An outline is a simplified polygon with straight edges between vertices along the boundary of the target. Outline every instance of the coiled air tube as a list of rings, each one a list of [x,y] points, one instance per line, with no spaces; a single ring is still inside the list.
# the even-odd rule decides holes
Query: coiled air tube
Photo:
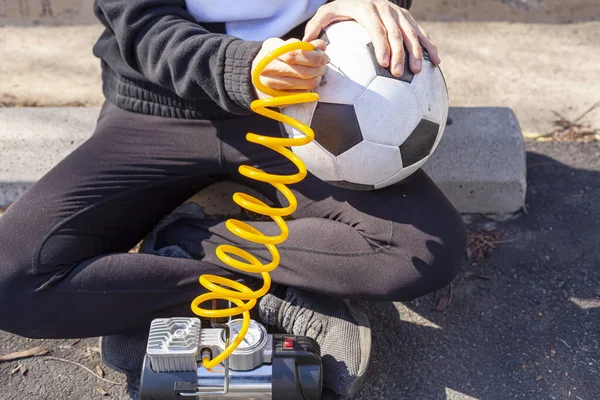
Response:
[[[279,208],[272,207],[251,195],[237,192],[233,196],[234,202],[241,207],[258,214],[271,217],[280,229],[281,233],[275,236],[268,236],[243,221],[232,219],[226,221],[226,228],[237,236],[251,242],[264,245],[269,251],[272,261],[265,264],[247,251],[231,245],[219,245],[216,250],[217,257],[232,268],[249,273],[260,274],[263,279],[263,287],[255,291],[240,283],[227,278],[208,274],[202,275],[198,281],[208,292],[195,298],[191,305],[192,311],[198,316],[208,318],[222,318],[243,314],[243,323],[239,334],[223,352],[211,359],[203,357],[203,366],[208,369],[216,366],[225,360],[243,340],[249,328],[250,322],[250,311],[256,304],[258,299],[267,293],[272,285],[269,273],[279,266],[280,256],[276,246],[287,239],[289,231],[283,217],[291,215],[296,209],[297,201],[293,193],[286,185],[297,183],[306,178],[307,170],[302,161],[286,147],[306,145],[314,139],[314,132],[309,126],[270,108],[318,101],[319,95],[311,92],[294,94],[269,88],[260,82],[260,75],[268,64],[285,53],[296,50],[316,50],[315,46],[306,42],[296,42],[286,44],[270,53],[259,62],[252,74],[252,82],[257,89],[272,97],[253,101],[250,106],[253,112],[292,126],[305,135],[288,139],[265,136],[250,132],[246,137],[247,141],[265,146],[289,159],[298,169],[297,173],[290,175],[282,175],[270,174],[253,167],[245,165],[239,167],[240,174],[251,179],[270,184],[282,193],[288,202],[288,206]],[[200,308],[201,303],[218,299],[227,300],[237,306],[218,310]],[[232,256],[233,255],[245,261],[240,261]]]

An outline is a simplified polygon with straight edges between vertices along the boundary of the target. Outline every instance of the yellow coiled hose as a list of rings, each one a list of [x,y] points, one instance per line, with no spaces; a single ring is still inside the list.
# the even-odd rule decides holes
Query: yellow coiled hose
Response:
[[[240,283],[227,278],[206,274],[201,276],[199,282],[208,292],[195,298],[191,305],[192,311],[198,316],[208,318],[221,318],[243,314],[243,325],[238,335],[222,353],[211,359],[203,358],[203,366],[208,369],[216,366],[225,360],[243,340],[249,328],[250,322],[250,311],[256,304],[258,299],[267,293],[272,285],[269,273],[279,266],[280,256],[276,246],[287,239],[289,231],[283,217],[291,215],[296,209],[297,201],[293,193],[286,185],[297,183],[306,178],[307,170],[302,161],[286,147],[306,145],[314,139],[314,132],[310,127],[292,118],[269,108],[318,101],[319,95],[311,92],[294,94],[269,88],[260,83],[260,75],[268,64],[285,53],[296,50],[316,50],[315,46],[306,42],[295,42],[284,45],[270,53],[259,62],[252,74],[252,82],[257,89],[266,94],[274,97],[256,100],[251,103],[251,110],[258,114],[292,126],[306,136],[291,138],[279,138],[259,135],[251,132],[245,137],[249,142],[262,145],[288,158],[298,169],[298,173],[290,175],[278,175],[266,173],[256,168],[245,165],[239,167],[240,174],[251,179],[271,184],[285,196],[289,205],[281,208],[275,208],[250,195],[238,192],[233,195],[234,202],[239,206],[258,214],[271,217],[280,229],[281,233],[276,236],[268,236],[246,223],[235,219],[230,219],[225,223],[228,230],[239,237],[251,242],[264,245],[271,254],[272,261],[265,265],[249,252],[231,245],[220,245],[216,250],[217,257],[230,267],[249,273],[260,274],[264,282],[261,289],[254,291]],[[202,303],[217,299],[227,300],[238,306],[219,310],[199,308]],[[231,256],[236,256],[246,262],[237,260]]]

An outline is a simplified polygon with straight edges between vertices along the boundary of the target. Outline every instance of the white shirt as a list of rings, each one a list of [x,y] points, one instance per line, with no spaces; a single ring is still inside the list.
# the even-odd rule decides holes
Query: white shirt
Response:
[[[206,22],[221,22],[225,23],[227,33],[234,36],[247,40],[263,41],[271,37],[280,37],[296,26],[310,18],[317,10],[321,6],[325,4],[327,0],[185,0],[188,11],[199,23]]]

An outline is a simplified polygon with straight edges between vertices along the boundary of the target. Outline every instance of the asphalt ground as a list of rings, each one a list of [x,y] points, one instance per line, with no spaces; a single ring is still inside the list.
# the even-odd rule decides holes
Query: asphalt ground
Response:
[[[469,228],[478,232],[501,232],[488,259],[475,263],[466,259],[463,270],[453,285],[451,302],[445,307],[441,307],[440,298],[449,298],[449,290],[407,303],[363,303],[358,306],[369,312],[373,326],[374,346],[373,361],[367,382],[358,399],[461,400],[481,399],[490,400],[523,399],[531,400],[570,399],[588,400],[600,398],[600,215],[600,143],[584,144],[543,142],[528,142],[528,197],[525,212],[503,218],[468,215]],[[124,386],[101,381],[80,366],[42,356],[9,362],[0,363],[0,399],[126,399]],[[95,337],[75,343],[71,340],[30,340],[0,331],[0,355],[39,346],[49,349],[52,357],[79,363],[95,371],[100,361]],[[104,367],[107,379],[123,383],[123,376]],[[27,369],[26,374],[10,372],[21,364]]]

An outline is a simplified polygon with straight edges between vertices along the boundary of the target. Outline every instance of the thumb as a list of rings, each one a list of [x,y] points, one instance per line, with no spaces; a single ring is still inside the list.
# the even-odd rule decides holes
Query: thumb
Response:
[[[321,27],[317,24],[313,24],[309,22],[306,27],[305,29],[305,33],[303,38],[302,41],[306,42],[310,42],[318,38],[319,35],[321,31]]]
[[[302,41],[311,41],[317,39],[322,30],[326,27],[332,22],[334,17],[334,13],[330,12],[325,12],[322,6],[313,17],[307,24],[305,28],[305,33]]]

